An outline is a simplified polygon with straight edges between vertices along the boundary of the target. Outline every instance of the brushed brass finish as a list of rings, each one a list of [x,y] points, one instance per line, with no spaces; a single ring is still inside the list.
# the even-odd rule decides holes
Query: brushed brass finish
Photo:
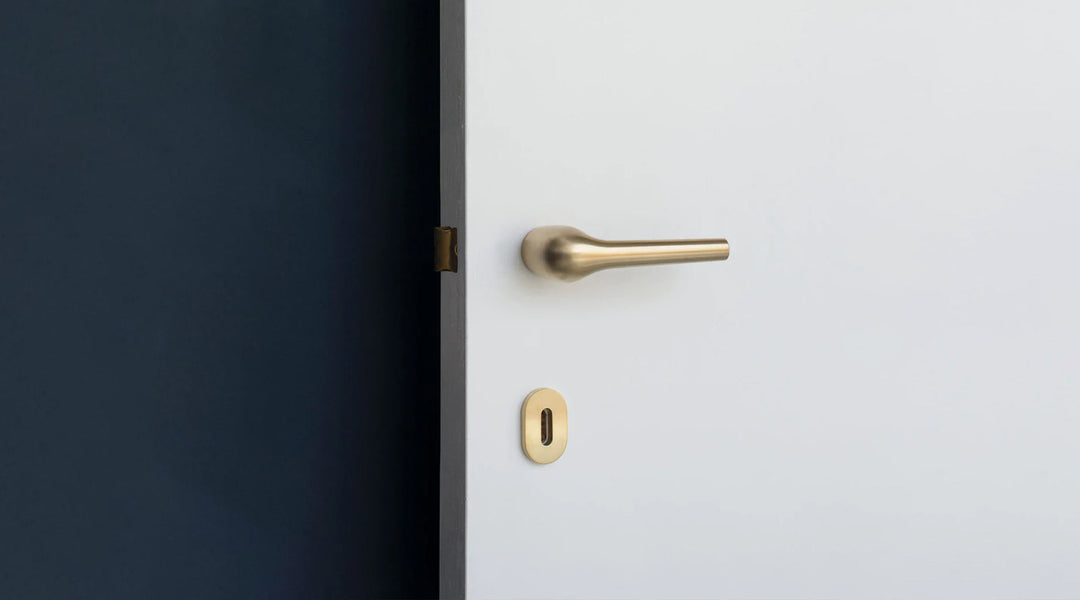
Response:
[[[457,229],[453,227],[436,227],[434,230],[435,254],[435,260],[434,271],[441,271],[458,272],[458,264]]]
[[[522,259],[528,269],[537,275],[569,282],[578,280],[601,269],[633,266],[675,263],[726,260],[729,256],[729,243],[724,239],[707,239],[644,241],[607,241],[594,238],[575,228],[566,226],[544,226],[532,230],[524,238],[521,248]]]
[[[562,456],[567,444],[567,408],[564,398],[557,392],[549,388],[540,388],[531,392],[522,403],[521,414],[521,440],[522,448],[527,457],[539,464],[550,464]]]

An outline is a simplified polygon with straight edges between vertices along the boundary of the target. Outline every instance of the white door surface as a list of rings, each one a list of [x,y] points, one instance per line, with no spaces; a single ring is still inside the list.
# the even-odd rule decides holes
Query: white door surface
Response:
[[[471,598],[1080,598],[1080,2],[1063,1],[464,0],[464,219],[461,232],[464,292],[464,498],[464,521],[462,563],[463,593]],[[537,277],[523,266],[519,248],[526,232],[543,225],[568,225],[605,239],[725,237],[732,247],[729,261],[606,270],[571,283]],[[531,462],[521,449],[520,410],[527,393],[549,386],[566,398],[569,437],[564,455],[550,465]]]

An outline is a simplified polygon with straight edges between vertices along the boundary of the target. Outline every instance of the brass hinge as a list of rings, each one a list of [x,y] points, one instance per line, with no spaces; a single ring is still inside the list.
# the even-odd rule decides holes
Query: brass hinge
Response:
[[[441,271],[458,272],[458,264],[457,229],[453,227],[435,227],[434,232],[435,254],[435,271]]]

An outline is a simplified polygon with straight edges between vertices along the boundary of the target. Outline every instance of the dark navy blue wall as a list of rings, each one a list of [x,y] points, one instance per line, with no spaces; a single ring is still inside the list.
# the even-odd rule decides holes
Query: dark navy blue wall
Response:
[[[221,0],[7,0],[0,4],[0,598],[256,598],[433,597],[437,588],[437,275],[431,272],[431,227],[437,224],[438,16],[435,2],[319,0],[241,2]]]

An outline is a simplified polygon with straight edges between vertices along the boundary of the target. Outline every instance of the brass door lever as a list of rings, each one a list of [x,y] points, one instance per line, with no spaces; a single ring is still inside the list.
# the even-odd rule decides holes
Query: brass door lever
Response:
[[[522,259],[528,269],[537,275],[567,281],[575,281],[602,269],[621,267],[674,263],[727,260],[729,254],[729,244],[725,239],[670,240],[658,241],[608,241],[596,239],[575,228],[564,226],[545,226],[533,229],[523,239],[521,250]]]

